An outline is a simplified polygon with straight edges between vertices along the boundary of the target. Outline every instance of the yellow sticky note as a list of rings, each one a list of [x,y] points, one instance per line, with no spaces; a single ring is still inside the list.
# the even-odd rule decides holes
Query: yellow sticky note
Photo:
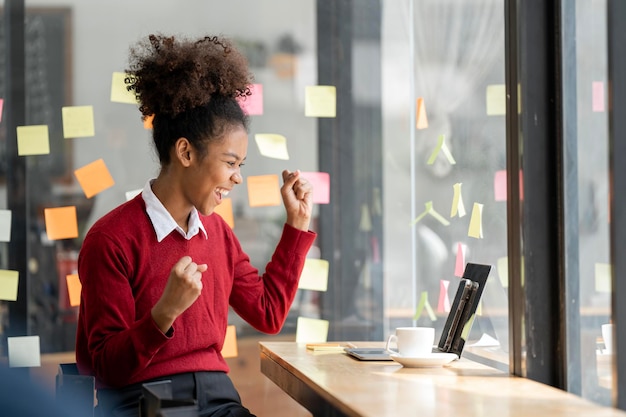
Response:
[[[369,208],[367,204],[362,204],[361,207],[361,216],[359,226],[359,230],[367,232],[372,230],[372,224],[370,212]]]
[[[420,297],[415,313],[412,320],[418,320],[422,315],[425,309],[428,315],[431,321],[436,321],[437,318],[428,300],[428,291],[422,291]]]
[[[236,325],[228,325],[226,331],[224,343],[222,348],[221,353],[224,358],[230,358],[238,356],[238,352],[236,332]]]
[[[471,237],[483,239],[482,220],[482,216],[483,204],[474,203],[468,232],[468,236]]]
[[[610,293],[612,290],[612,271],[611,264],[605,263],[595,263],[595,291],[600,292]]]
[[[504,288],[508,288],[508,257],[502,257],[497,259],[497,270],[501,283]]]
[[[428,165],[432,165],[435,161],[440,152],[444,154],[445,157],[451,165],[456,164],[455,160],[452,155],[445,141],[445,135],[441,134],[438,138],[438,142],[436,146],[433,150],[427,162]]]
[[[302,317],[297,317],[296,340],[297,343],[322,343],[327,341],[329,326],[329,321],[325,320]]]
[[[130,75],[122,72],[114,72],[112,75],[112,80],[110,97],[110,101],[115,102],[133,104],[137,104],[138,102],[136,97],[134,91],[129,91],[127,88],[129,84],[131,77]]]
[[[428,127],[428,123],[426,111],[424,102],[423,98],[419,97],[421,98],[417,98],[416,113],[416,129],[423,129]]]
[[[475,318],[475,314],[473,314],[470,318],[465,324],[462,331],[461,336],[461,338],[465,341],[467,341],[470,332]]]
[[[247,178],[249,203],[250,207],[275,206],[280,205],[281,201],[279,179],[277,175],[264,175],[260,176],[251,176]]]
[[[86,197],[90,198],[99,193],[113,186],[115,183],[102,158],[97,160],[78,169],[74,173]]]
[[[44,214],[47,236],[49,240],[54,240],[74,238],[78,238],[78,231],[76,210],[76,206],[66,206],[68,207],[48,208],[44,209]]]
[[[453,200],[450,217],[454,217],[458,214],[459,218],[465,216],[466,214],[462,198],[461,188],[463,183],[457,183],[453,185],[454,194],[453,195]]]
[[[0,210],[0,242],[10,242],[11,232],[12,218],[12,214],[11,210]]]
[[[285,160],[289,160],[289,156],[287,148],[287,140],[284,136],[277,134],[255,134],[255,140],[259,149],[260,153],[264,156],[276,159]]]
[[[305,261],[304,267],[301,275],[298,287],[299,289],[303,289],[319,291],[327,291],[328,284],[329,264],[328,260],[308,258]]]
[[[486,91],[486,112],[488,116],[505,115],[506,113],[506,90],[504,84],[498,84],[496,85],[488,85]]]
[[[232,198],[225,198],[219,205],[215,207],[214,212],[215,213],[221,216],[224,221],[229,225],[231,229],[234,228],[234,217],[232,203]]]
[[[95,135],[94,118],[93,106],[68,106],[66,107],[62,107],[62,114],[64,138],[90,137]]]
[[[17,301],[18,292],[19,272],[11,270],[0,270],[0,300],[13,301]]]
[[[19,126],[16,128],[17,134],[17,141],[18,155],[22,156],[29,155],[42,155],[50,153],[49,136],[48,125],[32,125],[30,126]]]
[[[23,336],[19,337],[7,337],[8,351],[9,367],[37,367],[41,366],[40,344],[40,340],[39,336]]]
[[[329,86],[319,85],[317,86],[306,86],[305,93],[305,117],[323,117],[332,118],[336,117],[336,86]]]

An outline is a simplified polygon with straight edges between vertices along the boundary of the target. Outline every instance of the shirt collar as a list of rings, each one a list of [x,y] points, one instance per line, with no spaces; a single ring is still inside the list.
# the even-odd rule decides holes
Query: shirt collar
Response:
[[[151,221],[157,237],[157,241],[160,242],[174,230],[181,234],[185,239],[189,240],[201,231],[206,239],[208,236],[203,224],[200,220],[197,208],[193,207],[188,220],[188,229],[187,233],[179,226],[161,202],[156,196],[152,190],[151,186],[155,179],[152,179],[147,181],[142,191],[142,197],[146,205],[146,211]]]

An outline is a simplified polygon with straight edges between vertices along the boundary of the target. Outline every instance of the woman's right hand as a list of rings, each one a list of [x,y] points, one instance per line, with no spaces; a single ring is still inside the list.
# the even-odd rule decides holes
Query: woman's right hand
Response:
[[[176,318],[194,303],[200,295],[203,287],[202,280],[202,273],[206,271],[208,267],[204,264],[199,265],[192,261],[191,256],[183,256],[173,267],[162,295],[152,309],[151,313],[154,321],[163,333],[167,333],[173,324]]]

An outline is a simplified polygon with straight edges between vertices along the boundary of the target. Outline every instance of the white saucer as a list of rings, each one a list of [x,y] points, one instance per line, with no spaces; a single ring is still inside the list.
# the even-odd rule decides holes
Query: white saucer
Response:
[[[459,357],[453,353],[445,353],[443,352],[439,353],[435,352],[423,357],[403,357],[396,353],[390,354],[391,359],[401,364],[406,367],[431,367],[442,366],[451,362]]]

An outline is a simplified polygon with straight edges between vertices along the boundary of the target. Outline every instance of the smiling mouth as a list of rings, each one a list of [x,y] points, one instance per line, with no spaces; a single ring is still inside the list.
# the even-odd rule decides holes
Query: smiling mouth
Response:
[[[230,190],[222,189],[216,189],[215,193],[217,194],[220,200],[224,198],[229,194]]]

